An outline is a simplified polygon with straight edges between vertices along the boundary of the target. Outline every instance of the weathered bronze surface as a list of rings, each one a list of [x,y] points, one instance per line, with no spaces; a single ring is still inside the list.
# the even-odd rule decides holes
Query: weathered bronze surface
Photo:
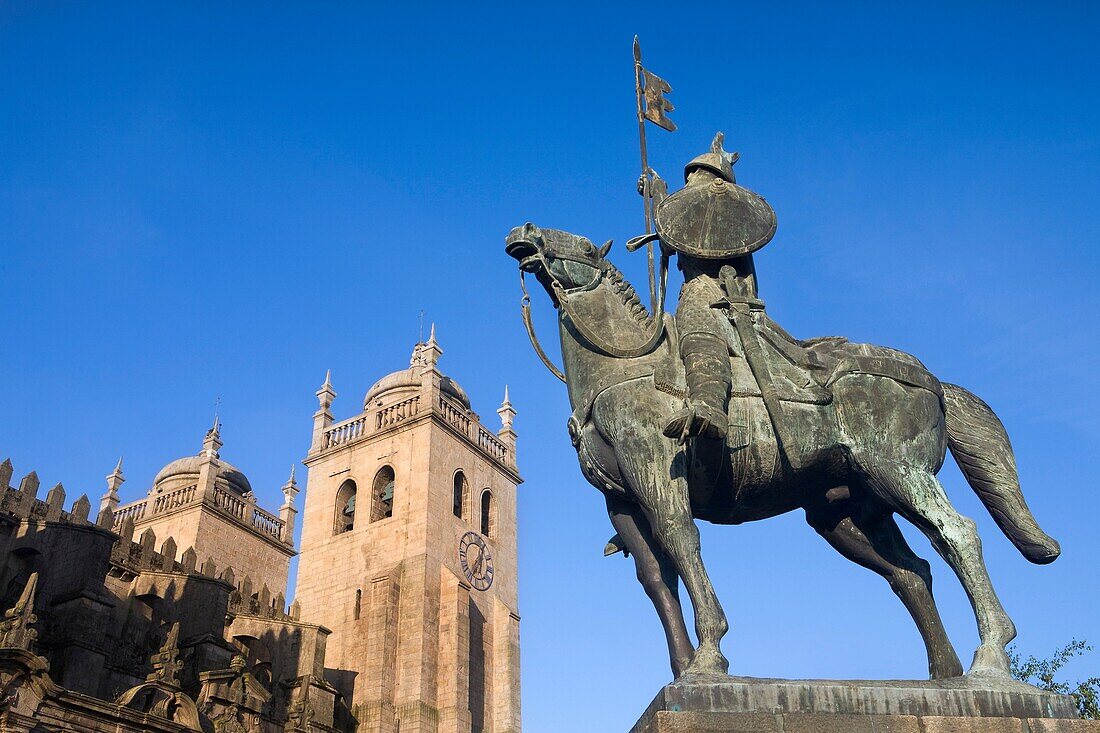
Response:
[[[809,524],[842,555],[884,577],[912,616],[925,643],[932,678],[961,676],[963,667],[944,630],[932,593],[929,565],[909,548],[894,519],[899,514],[923,531],[960,580],[973,605],[981,640],[969,672],[989,679],[1009,677],[1005,646],[1017,633],[992,588],[973,521],[956,512],[935,476],[950,449],[966,478],[1003,531],[1029,561],[1047,564],[1059,555],[1059,545],[1041,530],[1021,494],[1009,438],[997,417],[983,401],[962,387],[939,381],[915,357],[886,347],[852,343],[840,337],[796,340],[769,318],[758,295],[752,256],[741,233],[760,223],[728,215],[698,227],[682,241],[661,240],[665,251],[675,250],[685,278],[676,317],[649,313],[620,271],[587,238],[527,223],[507,236],[506,251],[544,287],[558,311],[564,374],[573,410],[567,425],[585,478],[604,494],[616,536],[605,552],[623,549],[635,560],[638,576],[665,629],[673,674],[725,674],[729,665],[718,646],[729,625],[702,562],[696,519],[734,525],[803,509]],[[732,184],[733,155],[706,166],[688,166],[686,189]],[[682,580],[694,608],[697,645],[688,636],[678,593]],[[702,236],[710,253],[727,246],[717,259],[697,255]],[[719,138],[713,152],[724,157]],[[757,217],[750,207],[739,216]]]

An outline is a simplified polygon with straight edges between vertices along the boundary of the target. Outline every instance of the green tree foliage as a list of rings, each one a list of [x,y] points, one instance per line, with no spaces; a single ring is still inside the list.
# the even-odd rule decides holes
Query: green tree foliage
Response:
[[[1017,679],[1042,689],[1058,693],[1071,695],[1075,700],[1081,719],[1100,719],[1100,677],[1092,677],[1074,684],[1054,679],[1062,668],[1073,658],[1084,654],[1093,649],[1087,642],[1074,639],[1048,659],[1039,659],[1031,655],[1024,662],[1013,647],[1009,648],[1012,675]]]

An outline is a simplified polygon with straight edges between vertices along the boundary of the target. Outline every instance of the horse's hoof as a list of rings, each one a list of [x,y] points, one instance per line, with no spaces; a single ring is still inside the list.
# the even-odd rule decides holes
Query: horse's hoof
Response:
[[[1008,679],[1012,678],[1009,657],[1003,648],[979,647],[975,653],[973,662],[966,676]]]
[[[727,676],[729,666],[729,662],[721,652],[701,652],[697,651],[691,663],[685,668],[681,677]]]

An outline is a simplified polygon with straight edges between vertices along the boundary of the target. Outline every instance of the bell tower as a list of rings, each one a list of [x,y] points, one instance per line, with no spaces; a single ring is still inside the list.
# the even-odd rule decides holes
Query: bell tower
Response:
[[[521,480],[516,463],[515,412],[506,394],[499,412],[503,426],[496,433],[483,426],[461,387],[437,368],[442,350],[433,329],[428,341],[415,345],[409,368],[386,375],[367,391],[361,413],[336,423],[330,410],[337,395],[328,375],[319,392],[310,449],[304,462],[308,468],[296,593],[302,616],[331,630],[326,652],[326,679],[343,693],[363,733],[518,733],[520,729],[519,622],[517,592],[516,489]]]

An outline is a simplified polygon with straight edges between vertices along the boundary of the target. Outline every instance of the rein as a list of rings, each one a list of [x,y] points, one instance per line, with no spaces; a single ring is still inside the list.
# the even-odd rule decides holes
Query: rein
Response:
[[[521,312],[525,327],[533,347],[537,355],[551,373],[561,381],[567,384],[567,379],[562,371],[557,368],[545,353],[537,337],[531,315],[530,297],[525,284],[525,273],[521,268],[520,273],[520,281],[523,294],[521,301]]]
[[[593,330],[580,316],[569,300],[569,292],[554,275],[541,250],[538,255],[562,310],[571,320],[583,338],[598,350],[615,358],[632,359],[651,353],[663,335],[665,330],[663,313],[667,282],[668,261],[669,255],[662,251],[660,285],[656,308],[653,314],[654,330],[645,343],[638,347],[625,349],[606,341]],[[520,280],[523,296],[521,300],[521,311],[525,327],[535,352],[550,372],[562,382],[567,382],[564,373],[556,367],[543,350],[536,334],[531,314],[530,299],[525,283],[525,272],[520,269]],[[572,290],[577,291],[589,291],[598,286],[599,282],[607,273],[609,264],[605,259],[597,269],[597,273],[589,284]]]

